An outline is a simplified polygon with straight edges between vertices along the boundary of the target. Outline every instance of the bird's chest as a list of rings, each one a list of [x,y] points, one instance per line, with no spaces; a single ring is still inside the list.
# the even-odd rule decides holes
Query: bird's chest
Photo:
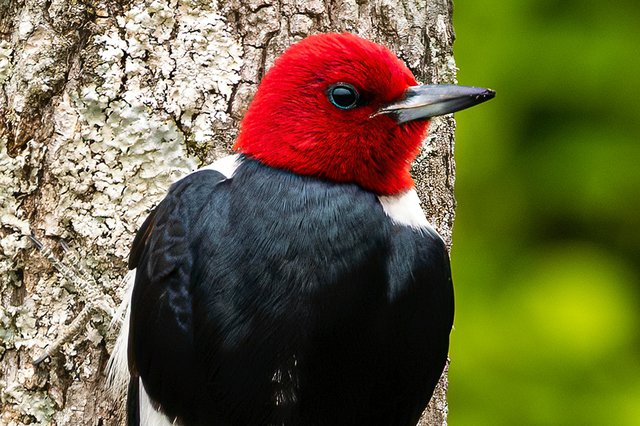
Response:
[[[334,302],[341,297],[354,297],[353,292],[362,291],[363,276],[370,277],[372,270],[382,274],[389,244],[390,222],[376,196],[353,185],[339,185],[270,170],[263,170],[246,178],[242,175],[233,178],[237,185],[242,185],[242,190],[233,191],[229,203],[229,232],[226,237],[225,256],[238,271],[238,282],[248,294],[261,297],[263,307],[294,303],[325,304],[324,296],[330,296]]]

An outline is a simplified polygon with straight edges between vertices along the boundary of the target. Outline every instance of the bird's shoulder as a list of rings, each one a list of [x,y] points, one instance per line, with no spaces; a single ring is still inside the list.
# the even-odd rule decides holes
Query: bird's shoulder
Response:
[[[163,247],[167,241],[157,238],[163,236],[162,231],[170,230],[177,225],[180,229],[185,226],[184,222],[193,222],[204,206],[217,199],[216,194],[219,190],[219,184],[231,178],[241,162],[240,155],[231,155],[222,158],[204,167],[193,172],[174,183],[169,189],[160,203],[152,209],[134,237],[128,263],[130,269],[135,269],[140,262],[143,255],[149,248],[150,243],[155,243]]]

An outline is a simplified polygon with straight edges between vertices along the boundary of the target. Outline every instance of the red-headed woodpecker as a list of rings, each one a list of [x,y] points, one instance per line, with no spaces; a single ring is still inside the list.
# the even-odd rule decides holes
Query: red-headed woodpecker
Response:
[[[430,117],[455,112],[494,97],[493,90],[447,85],[418,85],[409,69],[389,49],[351,34],[314,35],[290,47],[266,73],[243,120],[234,154],[179,180],[146,219],[134,240],[129,262],[136,274],[125,326],[115,352],[128,355],[128,424],[157,425],[162,424],[234,426],[259,425],[414,425],[427,404],[445,365],[453,316],[453,291],[447,249],[422,212],[408,169],[424,138]]]

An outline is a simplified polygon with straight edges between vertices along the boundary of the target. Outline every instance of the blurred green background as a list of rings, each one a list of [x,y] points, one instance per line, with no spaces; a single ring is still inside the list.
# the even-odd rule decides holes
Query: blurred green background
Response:
[[[458,210],[454,232],[453,266],[457,308],[452,340],[450,382],[450,425],[640,425],[640,5],[639,1],[454,0],[455,48],[460,84],[485,86],[498,90],[495,100],[459,114],[456,149]]]

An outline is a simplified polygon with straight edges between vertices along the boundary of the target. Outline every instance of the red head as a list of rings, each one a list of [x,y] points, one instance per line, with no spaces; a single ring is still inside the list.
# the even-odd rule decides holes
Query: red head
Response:
[[[351,34],[323,34],[311,36],[292,46],[280,57],[262,79],[258,90],[242,122],[235,149],[272,167],[286,169],[298,174],[314,176],[337,182],[355,183],[372,192],[385,195],[399,193],[414,186],[409,171],[410,163],[417,154],[428,125],[424,115],[401,120],[396,107],[406,109],[407,89],[417,84],[409,69],[387,48]]]

